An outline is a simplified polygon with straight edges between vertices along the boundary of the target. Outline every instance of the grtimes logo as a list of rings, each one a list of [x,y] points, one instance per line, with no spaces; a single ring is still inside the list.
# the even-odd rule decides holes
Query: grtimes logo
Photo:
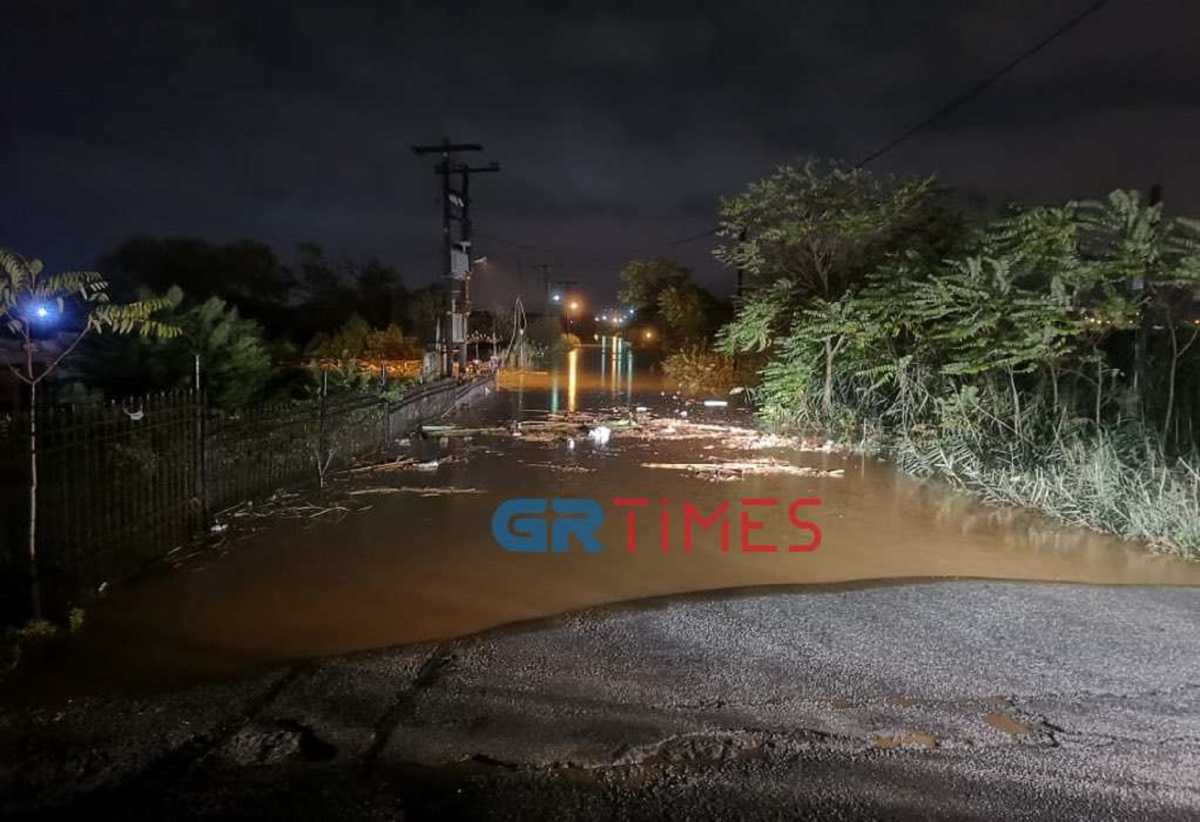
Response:
[[[500,503],[492,517],[491,528],[494,539],[505,550],[515,552],[568,552],[572,535],[589,554],[604,550],[596,536],[605,519],[605,510],[598,500],[589,498],[513,498]],[[796,498],[786,506],[786,517],[791,525],[808,537],[805,541],[785,546],[753,542],[753,532],[766,526],[766,520],[757,517],[783,516],[783,507],[778,498],[740,498],[737,516],[740,550],[745,553],[812,552],[819,548],[823,534],[817,524],[801,517],[806,508],[819,506],[822,499],[815,497]],[[688,501],[682,505],[683,553],[692,553],[694,532],[697,527],[704,530],[720,527],[721,552],[729,552],[731,534],[730,501],[724,501],[706,516]],[[626,552],[637,552],[637,512],[652,505],[648,497],[619,497],[612,500],[612,506],[626,510]],[[669,502],[662,498],[658,503],[659,548],[665,553],[671,552],[672,520]]]

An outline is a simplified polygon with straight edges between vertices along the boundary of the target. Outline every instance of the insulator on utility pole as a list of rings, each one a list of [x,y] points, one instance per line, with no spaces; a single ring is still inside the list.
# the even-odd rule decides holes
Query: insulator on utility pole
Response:
[[[469,284],[471,264],[471,232],[469,178],[471,173],[500,171],[500,164],[493,162],[480,168],[452,160],[453,155],[462,152],[483,150],[483,146],[476,143],[453,143],[446,136],[440,144],[411,146],[416,155],[440,154],[442,159],[434,168],[435,173],[442,177],[442,194],[444,275],[449,288],[449,343],[446,353],[457,349],[461,372],[465,370],[467,363],[467,339],[470,304]],[[442,356],[441,363],[443,375],[448,377],[452,372],[450,356]],[[456,190],[451,187],[453,174],[460,174],[460,187]],[[458,223],[458,239],[454,237],[453,223]]]

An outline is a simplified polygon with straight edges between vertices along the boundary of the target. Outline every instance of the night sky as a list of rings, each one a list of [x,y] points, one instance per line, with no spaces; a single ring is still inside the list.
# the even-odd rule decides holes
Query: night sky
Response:
[[[728,294],[732,279],[708,258],[709,242],[669,245],[712,226],[717,200],[790,158],[813,153],[856,160],[921,119],[1090,5],[1090,0],[670,3],[604,4],[241,2],[62,2],[4,3],[0,71],[3,183],[0,187],[0,244],[60,267],[91,266],[99,255],[132,233],[195,235],[218,241],[250,237],[270,242],[288,260],[297,241],[315,240],[337,254],[376,255],[401,267],[408,285],[421,285],[440,272],[438,191],[431,158],[416,158],[408,146],[449,136],[486,145],[477,161],[499,160],[505,171],[474,181],[477,251],[495,262],[496,282],[543,261],[591,285],[597,299],[614,291],[614,273],[630,257],[669,253],[696,267],[702,283]],[[881,171],[927,173],[990,200],[1067,198],[1162,182],[1171,210],[1200,213],[1200,4],[1193,0],[1115,0],[982,95],[871,166]],[[483,301],[499,293],[477,279]]]

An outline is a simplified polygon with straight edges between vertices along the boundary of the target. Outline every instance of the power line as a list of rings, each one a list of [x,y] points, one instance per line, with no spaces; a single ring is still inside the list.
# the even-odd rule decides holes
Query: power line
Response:
[[[857,170],[897,147],[939,119],[972,100],[1022,63],[1037,54],[1053,42],[1068,33],[1107,4],[1110,0],[1099,0],[1062,24],[1047,36],[989,75],[967,91],[948,102],[930,115],[866,156],[854,166]]]
[[[952,99],[928,116],[864,157],[853,168],[859,169],[894,149],[938,120],[975,98],[1017,67],[1075,28],[1086,19],[1108,4],[1109,0],[1098,0],[1059,26],[1044,38],[983,79],[965,92]],[[714,227],[703,232],[673,241],[668,245],[672,247],[685,244],[714,235],[719,231],[719,227]]]

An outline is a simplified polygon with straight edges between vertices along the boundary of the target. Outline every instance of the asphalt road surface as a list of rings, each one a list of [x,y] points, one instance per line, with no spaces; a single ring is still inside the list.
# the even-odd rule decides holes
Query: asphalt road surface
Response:
[[[311,661],[171,694],[75,700],[66,706],[4,709],[0,722],[0,812],[38,816],[70,811],[153,818],[235,814],[300,818],[486,818],[503,819],[954,818],[1127,819],[1200,818],[1200,590],[1186,589],[947,581],[800,590],[757,590],[601,608],[451,642]]]

